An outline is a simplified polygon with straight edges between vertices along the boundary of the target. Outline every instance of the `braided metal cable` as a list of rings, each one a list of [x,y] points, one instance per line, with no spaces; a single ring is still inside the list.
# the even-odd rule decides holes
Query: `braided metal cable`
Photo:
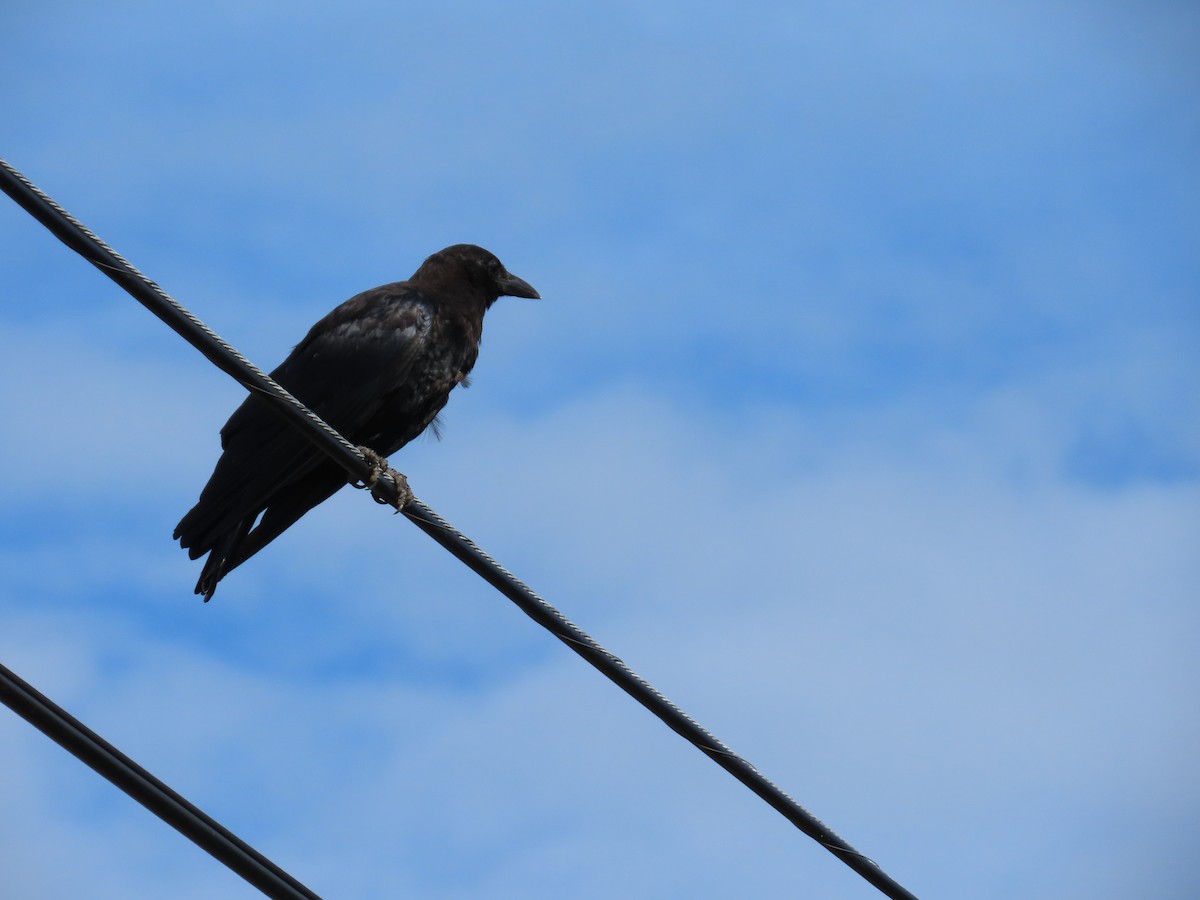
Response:
[[[675,731],[743,783],[794,824],[891,899],[915,900],[915,896],[889,877],[874,861],[860,853],[715,737],[618,658],[595,641],[421,501],[413,498],[399,510],[410,520]],[[249,389],[268,399],[315,443],[346,469],[352,477],[361,481],[371,476],[369,464],[355,447],[217,336],[210,329],[96,237],[4,161],[0,159],[0,186],[58,237],[111,277],[224,371]],[[396,482],[385,475],[373,491],[400,508]]]
[[[319,896],[273,862],[183,797],[8,669],[0,664],[0,701],[95,771],[194,842],[269,897],[285,900],[320,900]]]
[[[360,451],[327,423],[236,350],[215,332],[4,160],[0,158],[0,188],[60,239],[120,286],[222,370],[244,387],[267,401],[271,407],[295,424],[303,435],[345,469],[353,479],[361,481],[371,477],[371,467]],[[394,504],[400,496],[399,488],[386,472],[378,481],[377,489]]]
[[[796,826],[852,868],[890,898],[916,898],[892,879],[874,861],[857,850],[676,705],[617,656],[605,648],[476,545],[473,541],[420,501],[414,501],[401,510],[407,517],[541,625],[635,699],[672,729],[757,794]]]

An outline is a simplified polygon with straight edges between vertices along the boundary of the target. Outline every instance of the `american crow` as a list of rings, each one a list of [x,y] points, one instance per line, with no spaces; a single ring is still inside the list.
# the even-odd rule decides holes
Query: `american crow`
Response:
[[[493,254],[475,245],[454,245],[430,256],[409,280],[370,289],[344,302],[318,322],[271,376],[353,443],[383,458],[396,452],[428,427],[448,401],[452,388],[465,381],[477,359],[484,314],[500,295],[539,299],[538,291],[509,272]],[[235,411],[221,431],[222,454],[197,504],[180,522],[173,533],[192,559],[209,554],[194,592],[210,600],[220,580],[349,481],[344,470],[316,448],[261,399],[252,395]]]

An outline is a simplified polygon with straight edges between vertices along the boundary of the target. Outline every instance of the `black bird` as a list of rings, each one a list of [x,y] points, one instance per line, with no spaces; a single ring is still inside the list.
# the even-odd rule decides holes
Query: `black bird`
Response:
[[[444,407],[454,386],[465,383],[477,359],[485,311],[502,295],[539,299],[539,293],[525,281],[510,274],[493,254],[477,246],[460,243],[429,256],[409,280],[380,286],[350,298],[319,321],[271,375],[275,380],[379,464],[425,430]],[[235,411],[221,431],[222,454],[196,506],[177,524],[174,535],[193,559],[209,554],[194,592],[210,600],[220,580],[349,481],[344,470],[316,448],[261,399],[252,395]]]

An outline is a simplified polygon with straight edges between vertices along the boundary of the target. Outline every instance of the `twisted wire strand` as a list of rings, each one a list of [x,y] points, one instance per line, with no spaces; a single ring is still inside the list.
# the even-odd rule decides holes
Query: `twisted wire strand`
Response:
[[[333,458],[358,482],[371,475],[371,467],[358,448],[251,362],[200,319],[134,266],[5,160],[0,158],[0,187],[61,240],[123,288],[219,368],[248,390],[268,401],[271,407],[297,425],[303,435]],[[380,489],[394,505],[400,494],[399,488],[388,473],[378,479]]]
[[[412,501],[401,512],[516,604],[527,614],[624,690],[666,724],[765,800],[790,821],[891,898],[913,898],[912,894],[886,875],[875,861],[856,849],[767,778],[754,766],[732,750],[613,653],[602,646],[441,516],[420,501]]]
[[[280,900],[320,900],[317,894],[194,805],[5,667],[0,664],[0,701],[88,766],[268,896]]]
[[[401,506],[398,486],[390,476],[380,477],[377,489],[415,524],[670,727],[720,765],[788,819],[887,896],[896,900],[916,900],[915,896],[892,879],[872,860],[855,849],[626,665],[500,565],[460,531],[415,497]],[[0,186],[65,243],[103,271],[213,362],[245,387],[265,397],[317,445],[343,466],[354,479],[364,482],[370,475],[370,466],[358,449],[219,337],[212,330],[119,255],[8,164],[0,158]]]

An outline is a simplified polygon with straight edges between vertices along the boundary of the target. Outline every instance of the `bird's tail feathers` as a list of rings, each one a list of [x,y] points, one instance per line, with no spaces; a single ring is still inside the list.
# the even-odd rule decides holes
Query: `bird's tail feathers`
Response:
[[[210,601],[220,581],[233,566],[229,564],[237,552],[239,546],[245,539],[256,517],[248,517],[237,523],[235,527],[225,532],[209,552],[194,592],[203,596],[205,602]],[[198,553],[191,558],[197,558]]]

